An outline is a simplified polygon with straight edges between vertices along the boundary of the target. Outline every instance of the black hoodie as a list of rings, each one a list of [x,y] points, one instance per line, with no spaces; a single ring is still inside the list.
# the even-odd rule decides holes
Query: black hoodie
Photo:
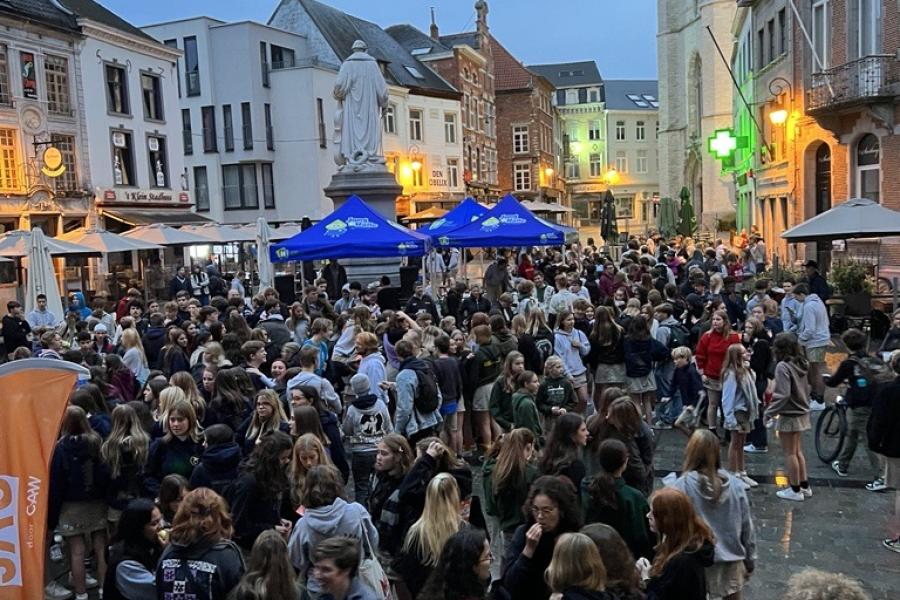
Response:
[[[193,471],[190,478],[191,490],[200,487],[208,487],[220,495],[224,495],[225,488],[238,477],[238,466],[242,458],[241,447],[233,441],[206,448],[200,458],[200,462]]]
[[[166,341],[166,329],[163,327],[148,327],[142,338],[142,343],[146,356],[149,368],[154,369],[160,368],[161,364],[160,360],[163,347]]]
[[[705,600],[707,596],[707,587],[705,573],[705,569],[713,565],[714,559],[714,547],[711,542],[707,541],[696,551],[684,551],[671,558],[665,565],[661,573],[647,581],[646,600]]]

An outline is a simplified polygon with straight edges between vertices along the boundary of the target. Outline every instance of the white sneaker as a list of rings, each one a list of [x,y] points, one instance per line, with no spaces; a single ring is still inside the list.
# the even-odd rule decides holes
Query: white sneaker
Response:
[[[887,485],[882,477],[879,477],[867,484],[866,484],[865,488],[870,491],[875,492],[879,492],[883,491],[887,489]]]
[[[68,600],[74,597],[74,592],[66,588],[61,584],[54,580],[47,584],[44,589],[44,596],[45,600]]]
[[[93,577],[90,573],[86,571],[85,574],[85,585],[86,589],[92,589],[98,587],[99,583],[97,579]],[[69,575],[68,582],[70,586],[74,585],[71,573]]]
[[[801,486],[801,494],[806,498],[811,498],[813,495],[813,491],[812,493],[811,487],[803,488]]]
[[[812,412],[823,411],[826,407],[826,403],[815,400],[810,400],[810,409]]]
[[[776,496],[782,499],[800,502],[804,501],[806,496],[801,492],[796,492],[791,488],[786,488],[776,492]]]
[[[741,481],[745,483],[748,487],[753,488],[757,487],[759,484],[758,482],[748,476],[747,472],[741,472],[736,475]]]
[[[756,454],[761,454],[768,453],[768,447],[756,447],[753,443],[745,445],[743,449],[745,453]]]

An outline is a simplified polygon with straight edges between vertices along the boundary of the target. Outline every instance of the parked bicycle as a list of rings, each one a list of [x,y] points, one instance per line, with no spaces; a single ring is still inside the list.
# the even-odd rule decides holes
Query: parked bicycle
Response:
[[[838,396],[833,404],[827,407],[820,413],[815,430],[815,446],[818,458],[828,465],[837,458],[844,444],[847,432],[847,411],[848,405],[842,396]]]

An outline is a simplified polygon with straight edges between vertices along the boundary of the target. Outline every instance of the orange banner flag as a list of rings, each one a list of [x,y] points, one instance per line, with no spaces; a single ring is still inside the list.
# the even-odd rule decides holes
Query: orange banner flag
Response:
[[[43,597],[44,564],[49,485],[49,465],[69,396],[80,375],[88,375],[87,369],[73,363],[51,359],[24,359],[0,365],[0,600],[22,600]]]

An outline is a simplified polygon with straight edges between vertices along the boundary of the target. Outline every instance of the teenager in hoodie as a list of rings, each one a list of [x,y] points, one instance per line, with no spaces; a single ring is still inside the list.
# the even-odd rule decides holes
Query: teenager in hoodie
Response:
[[[173,473],[189,479],[194,468],[198,463],[203,450],[202,443],[202,433],[192,404],[187,400],[182,398],[175,401],[169,409],[167,420],[168,429],[163,437],[155,439],[151,445],[143,483],[146,494],[154,498],[159,490],[160,483],[165,476]]]
[[[428,364],[415,356],[415,348],[412,343],[406,340],[400,340],[394,348],[401,362],[396,379],[397,403],[395,417],[395,428],[397,432],[403,434],[413,443],[418,440],[434,434],[442,420],[439,410],[440,406],[440,388],[437,389],[438,397],[438,407],[427,413],[419,411],[415,403],[416,398],[419,393],[419,383],[416,371],[432,371]]]
[[[320,541],[337,536],[349,536],[359,541],[360,562],[364,559],[366,546],[378,547],[379,537],[368,513],[363,506],[357,503],[348,503],[343,498],[344,484],[340,474],[333,465],[319,465],[311,468],[307,474],[302,493],[302,504],[305,508],[304,514],[292,531],[288,546],[290,558],[293,565],[299,572],[300,579],[306,583],[307,590],[316,596],[322,592],[321,586],[314,576],[311,554]]]
[[[772,401],[765,412],[766,421],[778,418],[775,428],[779,433],[787,470],[790,487],[776,492],[777,496],[783,499],[795,501],[802,501],[813,495],[809,485],[805,458],[801,444],[802,432],[811,429],[810,414],[810,391],[808,379],[809,366],[795,335],[791,333],[783,333],[776,336],[773,346],[776,361]]]
[[[230,427],[223,424],[216,424],[204,429],[204,450],[199,460],[199,464],[194,468],[189,481],[191,489],[206,487],[211,489],[222,496],[227,486],[238,477],[238,467],[242,457],[241,447],[233,441],[234,435]]]
[[[564,310],[559,313],[557,321],[558,327],[555,332],[554,347],[554,354],[562,359],[566,373],[571,381],[577,396],[577,411],[583,413],[588,402],[587,368],[584,363],[584,358],[590,353],[590,342],[582,331],[575,329],[575,318],[573,313],[568,310]]]
[[[535,397],[540,386],[540,381],[537,375],[531,371],[524,371],[517,376],[517,391],[513,393],[511,404],[513,419],[513,427],[518,428],[524,428],[530,430],[534,435],[536,439],[540,440],[543,434],[540,417],[535,401]]]
[[[651,530],[658,534],[660,541],[655,548],[656,554],[652,564],[645,559],[640,559],[637,564],[642,576],[646,581],[646,600],[707,600],[706,569],[713,565],[715,552],[713,532],[696,512],[689,497],[682,491],[671,488],[664,488],[654,493],[650,500],[650,510],[648,514]]]
[[[538,411],[547,419],[552,419],[563,414],[576,410],[577,404],[577,395],[570,379],[566,376],[565,369],[562,359],[558,356],[550,356],[544,364],[544,378],[539,387],[535,399]]]
[[[809,371],[808,376],[812,393],[811,410],[824,410],[824,394],[825,352],[830,343],[830,327],[828,313],[823,301],[816,293],[810,293],[809,285],[801,283],[794,287],[794,295],[802,305],[802,315],[797,332],[798,341],[803,348],[809,364]]]
[[[745,486],[739,478],[721,468],[719,442],[715,435],[705,429],[698,429],[693,434],[686,447],[682,475],[671,486],[683,492],[689,497],[694,508],[699,515],[709,526],[715,538],[714,564],[706,569],[707,591],[711,597],[739,598],[747,578],[754,570],[756,558],[756,537]]]
[[[392,432],[392,425],[388,409],[384,402],[374,394],[370,393],[371,385],[368,377],[362,373],[358,373],[349,380],[355,398],[348,408],[342,426],[343,432],[351,453],[351,467],[354,483],[354,501],[365,506],[370,490],[370,478],[375,464],[378,444],[385,435]]]
[[[492,333],[491,343],[500,353],[501,359],[508,355],[511,351],[516,351],[518,347],[518,341],[508,329],[508,324],[504,316],[500,314],[495,314],[490,317],[490,325]]]
[[[364,331],[356,334],[355,339],[355,349],[360,361],[356,371],[368,377],[370,388],[368,392],[387,404],[388,400],[387,389],[381,385],[387,381],[384,356],[379,351],[377,336],[373,333]]]

